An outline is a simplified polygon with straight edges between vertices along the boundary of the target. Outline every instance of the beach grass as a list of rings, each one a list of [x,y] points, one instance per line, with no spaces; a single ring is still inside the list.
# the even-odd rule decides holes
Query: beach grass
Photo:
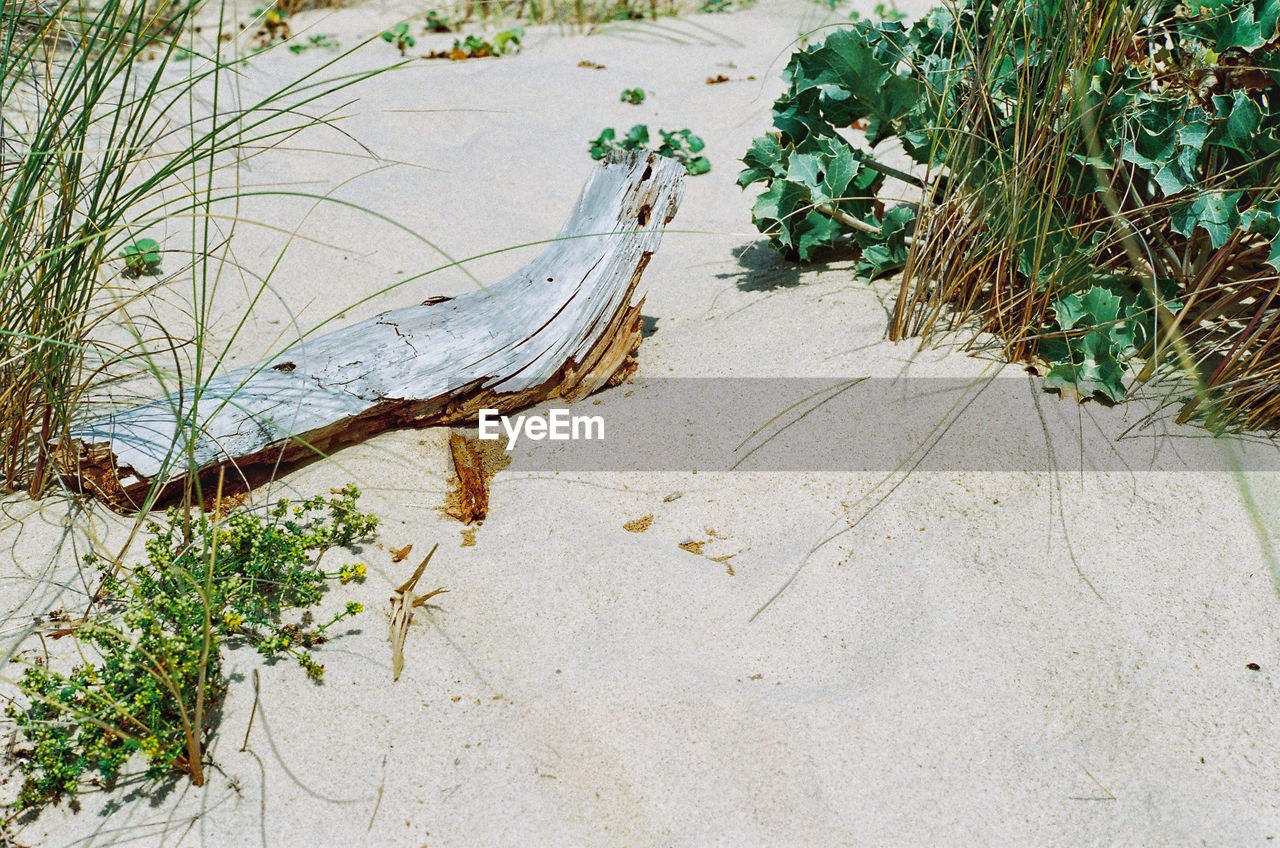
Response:
[[[147,0],[112,0],[92,11],[69,2],[52,8],[18,0],[3,7],[0,79],[4,108],[0,201],[5,207],[0,229],[0,453],[5,488],[40,495],[49,483],[53,447],[64,440],[96,387],[129,375],[148,374],[167,392],[176,382],[198,389],[223,358],[206,347],[211,299],[224,272],[240,192],[233,178],[218,179],[243,161],[325,120],[304,114],[307,106],[382,71],[325,75],[345,53],[270,93],[242,103],[232,83],[245,58],[218,39],[209,53],[201,52],[191,31],[195,4],[173,6],[162,19]],[[143,328],[128,318],[134,306],[162,296],[186,313],[181,327]],[[180,348],[190,351],[185,370],[159,357]],[[150,235],[163,229],[187,234],[158,244]]]

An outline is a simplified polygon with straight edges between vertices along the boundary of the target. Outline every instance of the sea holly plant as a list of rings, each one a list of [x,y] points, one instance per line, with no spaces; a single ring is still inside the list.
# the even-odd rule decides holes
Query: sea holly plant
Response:
[[[786,149],[778,136],[766,136],[755,141],[743,161],[747,167],[739,174],[738,183],[744,187],[762,181],[769,187],[756,199],[752,217],[759,228],[770,235],[770,246],[791,257],[805,261],[812,260],[817,249],[833,246],[851,233],[864,245],[876,244],[867,234],[880,231],[880,222],[873,221],[874,193],[883,182],[883,175],[860,161],[852,148],[838,136],[809,135],[799,144]],[[863,225],[853,230],[855,220]]]
[[[1051,364],[1045,375],[1046,386],[1073,391],[1086,396],[1096,395],[1118,403],[1126,394],[1124,383],[1125,365],[1153,340],[1154,324],[1150,293],[1139,281],[1100,280],[1085,291],[1061,296],[1053,302],[1053,319],[1057,330],[1040,343],[1037,353]],[[1170,296],[1171,280],[1162,280],[1159,288],[1164,290],[1162,298],[1166,308],[1178,308]]]
[[[416,46],[416,40],[409,32],[409,25],[402,21],[380,35],[382,40],[395,46],[403,57],[408,49]]]
[[[1168,376],[1193,385],[1183,411],[1239,427],[1280,421],[1280,346],[1268,341],[1280,332],[1280,0],[1219,0],[1215,2],[1023,0],[1011,3],[966,0],[933,11],[909,26],[897,21],[857,22],[792,55],[782,75],[786,90],[773,106],[773,129],[747,150],[739,184],[760,187],[752,217],[775,249],[803,262],[830,248],[860,254],[859,275],[905,273],[889,330],[891,338],[944,331],[971,317],[1002,341],[1009,359],[1031,362],[1056,384],[1107,400],[1123,399],[1134,380]]]
[[[154,274],[158,272],[161,259],[158,242],[149,238],[142,238],[122,248],[122,257],[125,263],[127,274],[136,277],[146,274]]]
[[[706,147],[704,141],[687,129],[670,132],[663,130],[657,131],[663,142],[656,149],[657,154],[673,158],[683,163],[691,176],[707,173],[710,169],[710,161],[699,153]],[[605,128],[599,136],[588,143],[590,155],[597,160],[604,158],[612,150],[638,150],[650,147],[650,132],[647,125],[634,125],[621,140],[613,128]]]
[[[109,783],[133,755],[146,758],[148,779],[184,772],[199,786],[203,781],[203,751],[214,726],[211,718],[226,695],[229,682],[223,666],[225,648],[250,646],[267,659],[290,658],[317,682],[325,672],[314,651],[329,638],[333,625],[363,611],[359,602],[350,601],[317,625],[311,611],[321,603],[330,584],[363,580],[368,569],[361,563],[347,562],[332,572],[318,563],[325,551],[347,548],[369,537],[379,520],[357,509],[358,490],[350,485],[329,498],[317,497],[295,504],[283,500],[264,513],[239,509],[220,519],[175,509],[150,526],[144,561],[127,568],[91,553],[84,564],[102,578],[87,616],[77,622],[55,617],[56,635],[74,638],[80,663],[62,671],[40,656],[27,665],[19,684],[23,697],[5,710],[23,741],[19,760],[25,779],[14,806],[25,810],[78,792],[87,779]]]

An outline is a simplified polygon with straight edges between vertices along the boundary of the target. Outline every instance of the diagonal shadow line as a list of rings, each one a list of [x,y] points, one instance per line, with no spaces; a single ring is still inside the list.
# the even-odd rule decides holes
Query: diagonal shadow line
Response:
[[[799,423],[826,404],[870,377],[860,377],[833,387],[825,387],[793,403],[775,415],[742,440],[735,448],[735,452],[739,450],[753,438],[787,413],[818,396],[828,392],[834,392],[809,408],[770,435],[735,462],[730,470],[735,470],[752,455],[793,426]]]
[[[999,372],[998,367],[955,414],[938,423],[919,445],[896,468],[889,472],[865,495],[857,501],[854,506],[861,503],[910,463],[910,468],[877,500],[845,528],[825,536],[811,547],[785,581],[748,619],[749,624],[760,615],[792,585],[815,553],[830,543],[853,530],[891,496],[923,462],[942,438],[996,378]],[[836,517],[828,526],[828,531],[842,520]],[[919,455],[912,463],[912,456]],[[977,385],[979,381],[975,381],[970,387]],[[990,366],[983,370],[992,370]]]

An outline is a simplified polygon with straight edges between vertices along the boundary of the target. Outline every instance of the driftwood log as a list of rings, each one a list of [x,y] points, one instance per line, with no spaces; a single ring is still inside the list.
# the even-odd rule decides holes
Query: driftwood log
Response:
[[[590,176],[560,237],[527,266],[492,286],[452,298],[431,298],[298,343],[259,364],[215,376],[196,399],[191,389],[78,426],[54,453],[61,475],[120,510],[139,509],[151,494],[189,481],[193,470],[207,481],[222,468],[228,484],[252,485],[270,477],[280,466],[311,458],[393,427],[456,424],[474,420],[482,407],[510,411],[550,399],[576,400],[623,378],[634,366],[633,355],[641,339],[641,297],[635,288],[683,194],[684,166],[651,153],[615,154]]]

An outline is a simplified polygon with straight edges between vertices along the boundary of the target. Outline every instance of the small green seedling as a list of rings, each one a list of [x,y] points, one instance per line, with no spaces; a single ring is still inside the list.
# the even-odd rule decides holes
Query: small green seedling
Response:
[[[897,9],[896,2],[889,0],[889,2],[878,2],[874,7],[872,14],[865,17],[857,10],[852,11],[849,16],[849,20],[856,22],[865,19],[870,21],[879,20],[891,22],[903,20],[908,16]]]
[[[635,124],[622,140],[617,140],[616,131],[612,128],[605,128],[597,138],[589,142],[589,152],[593,159],[598,160],[602,159],[610,152],[614,150],[637,150],[647,147],[649,140],[648,126]]]
[[[645,99],[645,93],[642,89],[636,88],[622,90],[620,97],[620,101],[633,105],[639,105],[643,103]]]
[[[143,238],[125,247],[122,252],[122,257],[125,261],[127,273],[131,276],[136,277],[144,274],[155,275],[158,271],[161,258],[158,248],[158,244],[154,239]]]
[[[426,25],[427,31],[439,33],[452,32],[456,28],[456,24],[447,16],[435,10],[430,10],[426,16]]]
[[[616,139],[616,131],[612,128],[605,128],[596,139],[589,141],[589,152],[593,160],[600,160],[612,150],[621,148]]]
[[[455,39],[452,50],[462,52],[468,57],[475,58],[493,55],[494,51],[493,45],[474,35],[468,35],[461,39]]]
[[[520,52],[524,30],[519,27],[499,32],[494,37],[493,43],[475,35],[468,35],[463,38],[455,39],[451,49],[429,53],[422,58],[438,59],[448,59],[456,61],[479,58],[496,57]]]
[[[409,25],[403,22],[396,25],[388,31],[383,32],[381,36],[383,40],[394,45],[403,57],[406,53],[406,49],[416,46],[416,41],[409,33]]]
[[[518,28],[497,32],[492,43],[474,35],[469,35],[460,40],[455,39],[452,52],[455,58],[481,58],[518,53],[522,46],[523,29]]]
[[[710,162],[705,156],[697,155],[705,148],[705,142],[686,128],[675,132],[658,130],[663,142],[655,151],[660,155],[675,159],[683,164],[691,176],[707,173],[710,169]],[[600,160],[613,150],[636,150],[649,147],[649,128],[645,125],[634,125],[623,139],[618,140],[614,128],[605,128],[597,138],[589,142],[589,152],[593,159]]]
[[[710,161],[704,156],[697,155],[705,148],[705,143],[700,137],[693,135],[688,128],[673,132],[659,131],[663,141],[657,152],[661,155],[667,156],[683,163],[691,176],[707,173],[710,169]]]
[[[320,48],[334,50],[338,50],[340,46],[333,36],[327,35],[315,35],[309,37],[306,42],[290,44],[288,48],[292,53],[299,54],[311,48]]]

